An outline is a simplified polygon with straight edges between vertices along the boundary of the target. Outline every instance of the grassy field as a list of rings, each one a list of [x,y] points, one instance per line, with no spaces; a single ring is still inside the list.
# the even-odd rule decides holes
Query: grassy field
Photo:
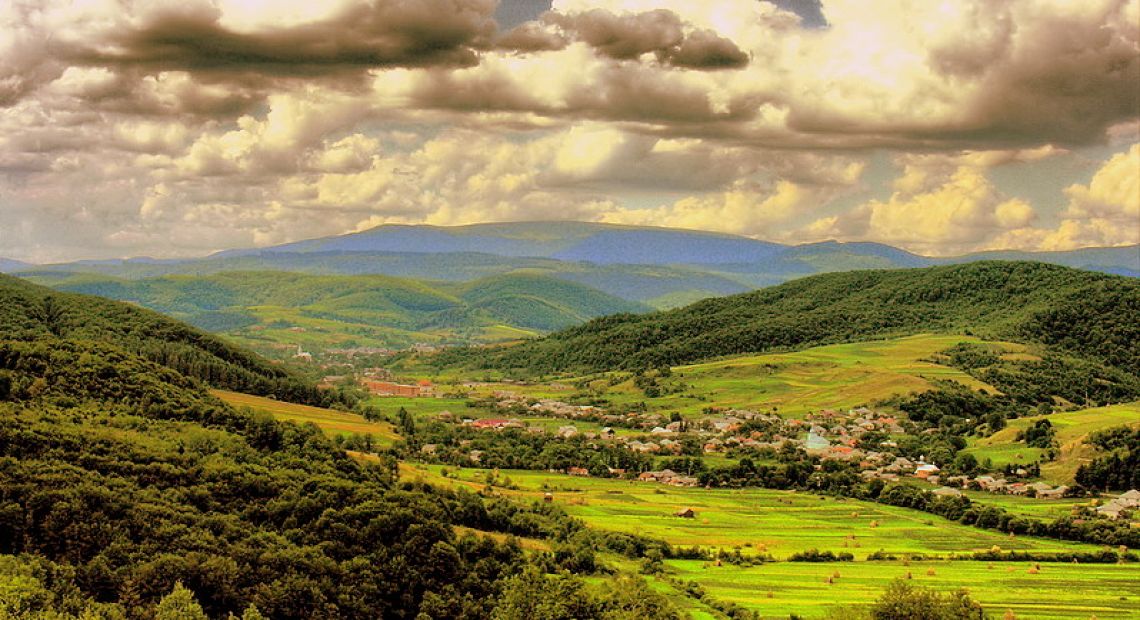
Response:
[[[1018,618],[1045,619],[1076,618],[1140,618],[1140,565],[1077,565],[1061,563],[1041,563],[1036,575],[1028,571],[1037,565],[1023,562],[995,563],[964,561],[889,562],[813,563],[778,562],[753,567],[713,566],[705,562],[674,560],[666,563],[673,577],[698,583],[713,598],[732,602],[760,612],[766,617],[784,617],[794,614],[807,618],[822,618],[835,606],[870,605],[892,580],[910,575],[915,584],[947,591],[965,587],[996,619],[1009,610]]]
[[[955,369],[921,360],[960,342],[981,342],[975,338],[963,336],[921,335],[890,340],[817,347],[799,352],[741,357],[675,368],[674,375],[692,386],[695,393],[702,394],[717,405],[756,409],[775,407],[786,416],[798,416],[807,412],[827,408],[843,409],[899,394],[928,389],[932,379],[953,380],[975,388],[988,386]],[[684,408],[689,411],[702,409],[708,403],[697,403]],[[1021,350],[1020,345],[1002,343],[1003,347]]]
[[[444,411],[450,411],[458,417],[483,417],[468,409],[465,399],[445,398],[386,396],[373,396],[366,403],[377,408],[386,415],[394,415],[400,408],[404,408],[411,414],[417,418],[432,416]]]
[[[384,422],[370,422],[357,414],[283,402],[266,398],[222,390],[212,390],[213,394],[234,407],[248,407],[254,410],[268,413],[277,419],[300,423],[311,422],[331,436],[354,434],[372,434],[381,445],[389,444],[399,439],[391,424]]]
[[[973,440],[966,451],[973,454],[980,462],[989,457],[997,468],[1008,464],[1033,462],[1039,460],[1044,450],[1037,448],[1030,448],[1016,441],[1016,434],[1044,417],[1053,424],[1060,449],[1060,455],[1056,460],[1042,464],[1042,478],[1059,483],[1072,483],[1074,475],[1080,464],[1089,460],[1095,452],[1083,442],[1089,434],[1110,427],[1124,425],[1140,427],[1140,401],[1123,404],[1012,420],[1008,427],[987,438]]]
[[[1091,545],[1024,537],[1013,538],[992,531],[966,526],[924,513],[862,501],[775,490],[679,488],[656,484],[609,479],[579,478],[537,471],[500,471],[500,480],[508,479],[517,489],[499,491],[526,501],[539,498],[549,490],[567,512],[600,529],[642,534],[668,541],[675,545],[726,548],[740,547],[744,553],[770,553],[778,559],[812,548],[853,553],[858,560],[879,549],[896,554],[944,555],[989,549],[995,545],[1007,550],[1055,551],[1099,549]],[[476,490],[485,487],[486,470],[467,469],[451,473],[459,479],[440,476],[441,466],[401,464],[402,476],[444,485],[463,485]],[[680,519],[672,514],[683,507],[692,507],[697,513],[696,519]]]
[[[785,417],[799,417],[808,412],[828,408],[844,409],[901,394],[929,389],[933,380],[954,380],[974,388],[993,388],[956,369],[921,360],[961,342],[983,342],[975,337],[955,335],[920,335],[886,340],[817,347],[798,352],[740,356],[699,364],[674,367],[669,382],[685,384],[681,392],[648,399],[630,380],[608,387],[603,380],[595,382],[599,396],[619,405],[645,402],[651,410],[679,412],[688,416],[698,416],[709,406],[766,410],[776,407]],[[474,390],[476,394],[506,389],[537,398],[564,398],[573,392],[565,386],[576,381],[570,378],[552,386],[548,384],[490,386]],[[1022,353],[1026,347],[1010,343],[996,343],[1009,352]],[[460,381],[456,376],[434,376],[437,381]]]
[[[880,548],[892,553],[943,556],[999,546],[1006,550],[1061,551],[1098,549],[1094,546],[1023,537],[1014,538],[954,523],[920,512],[863,502],[799,493],[758,489],[734,490],[672,488],[649,483],[587,478],[526,471],[501,471],[499,484],[509,481],[516,489],[495,488],[496,492],[523,501],[536,501],[546,492],[553,492],[555,502],[594,528],[647,535],[681,546],[739,547],[746,554],[764,551],[783,561],[792,553],[814,548],[855,554],[856,562],[826,563],[774,562],[751,567],[719,566],[703,561],[669,560],[664,578],[649,578],[650,586],[672,598],[691,618],[718,618],[705,605],[685,595],[674,582],[696,583],[716,600],[731,601],[773,618],[796,614],[809,619],[827,616],[832,607],[871,604],[892,580],[910,574],[915,583],[945,591],[964,587],[996,617],[1011,609],[1018,618],[1136,618],[1140,597],[1140,565],[1076,565],[1065,563],[1041,563],[1039,572],[1029,573],[1036,563],[933,560],[865,561],[866,555]],[[441,477],[441,467],[401,464],[402,477],[446,485],[459,485],[474,489],[485,488],[486,470],[465,469]],[[1027,498],[984,498],[1023,513],[1047,518],[1072,502],[1031,503]],[[619,570],[634,572],[637,567],[628,560],[606,557]],[[671,516],[680,507],[693,507],[699,515],[692,520]]]

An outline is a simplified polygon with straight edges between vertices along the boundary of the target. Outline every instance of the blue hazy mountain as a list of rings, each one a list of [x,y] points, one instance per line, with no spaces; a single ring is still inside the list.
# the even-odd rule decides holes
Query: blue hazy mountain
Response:
[[[709,264],[762,261],[775,255],[788,246],[738,236],[698,231],[575,222],[518,222],[446,227],[419,225],[384,225],[363,232],[303,241],[254,250],[232,250],[214,254],[219,258],[274,253],[372,252],[453,253],[470,252],[512,257],[540,257],[571,261],[586,261],[598,264]]]
[[[376,274],[424,280],[465,282],[504,274],[529,273],[571,281],[623,299],[662,308],[687,304],[700,298],[737,293],[819,273],[869,269],[914,268],[988,260],[1037,261],[1128,276],[1140,274],[1140,246],[1083,249],[1060,252],[994,251],[951,257],[925,257],[882,243],[829,241],[797,245],[786,245],[727,234],[675,229],[576,222],[519,222],[447,227],[420,225],[385,225],[357,233],[313,239],[264,248],[227,250],[204,258],[177,260],[136,259],[89,261],[36,267],[15,265],[4,270],[36,272],[39,277],[50,277],[46,272],[91,273],[131,279],[173,275],[205,275],[233,271],[286,271],[318,275],[361,275]]]
[[[34,266],[24,262],[0,257],[0,273],[9,273],[24,270]]]

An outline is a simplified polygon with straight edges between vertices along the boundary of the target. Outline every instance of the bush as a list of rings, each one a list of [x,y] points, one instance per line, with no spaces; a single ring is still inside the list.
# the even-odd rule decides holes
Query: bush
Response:
[[[854,557],[852,553],[844,552],[837,554],[831,551],[820,551],[817,549],[810,549],[805,551],[793,554],[789,556],[788,561],[797,562],[824,562],[853,561]]]

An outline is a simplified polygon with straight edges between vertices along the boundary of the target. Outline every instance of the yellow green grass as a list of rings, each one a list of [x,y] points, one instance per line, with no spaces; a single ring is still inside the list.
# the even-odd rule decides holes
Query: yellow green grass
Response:
[[[798,417],[808,412],[828,408],[844,409],[901,394],[930,389],[934,380],[952,380],[974,388],[996,389],[956,369],[923,360],[960,342],[987,343],[973,336],[924,334],[893,339],[817,347],[798,352],[737,356],[699,364],[674,367],[671,382],[682,382],[687,386],[681,392],[650,399],[629,380],[612,387],[599,380],[593,384],[601,391],[598,395],[617,404],[646,402],[651,410],[676,411],[696,417],[708,406],[765,410],[775,407],[785,416]],[[564,398],[572,392],[566,387],[576,379],[564,379],[556,386],[540,383],[531,385],[503,384],[484,386],[473,391],[473,395],[485,395],[499,388],[537,398]],[[1025,354],[1026,347],[1015,343],[989,342],[1012,354]],[[462,382],[464,377],[452,374],[432,377],[438,381]]]
[[[1081,565],[1054,563],[948,561],[900,562],[812,563],[779,562],[744,568],[727,565],[719,567],[700,561],[673,560],[666,563],[674,578],[697,582],[712,598],[732,602],[760,612],[765,617],[784,617],[794,614],[807,618],[825,617],[834,607],[864,606],[873,603],[892,580],[911,575],[911,583],[944,591],[966,588],[974,599],[979,601],[993,617],[1000,618],[1008,609],[1018,618],[1047,619],[1074,618],[1137,618],[1140,607],[1140,565]]]
[[[770,553],[779,559],[811,548],[851,553],[860,559],[880,548],[888,553],[942,555],[992,549],[995,545],[1007,550],[1046,551],[1098,550],[1096,546],[1054,540],[1007,536],[993,531],[966,526],[931,515],[910,510],[849,499],[844,500],[799,492],[758,489],[725,489],[679,488],[656,484],[612,479],[582,478],[539,472],[510,470],[498,473],[501,482],[507,479],[518,489],[496,489],[501,493],[525,501],[538,500],[546,491],[553,492],[555,502],[594,528],[656,537],[675,545],[726,548],[741,547],[744,553]],[[486,478],[486,470],[451,470],[453,477],[443,478],[440,466],[401,464],[401,476],[438,484],[483,489]],[[673,514],[683,507],[691,507],[698,513],[695,519],[680,519]]]
[[[393,416],[401,407],[417,418],[435,415],[444,411],[449,411],[459,418],[468,417],[481,417],[468,410],[465,399],[447,398],[418,397],[384,396],[374,396],[367,401],[368,404],[377,408],[384,414]]]
[[[758,409],[777,407],[784,415],[795,416],[825,408],[847,408],[898,394],[929,389],[933,380],[953,380],[975,388],[989,387],[958,370],[922,360],[959,342],[982,342],[976,338],[951,335],[919,335],[904,338],[818,347],[799,352],[746,356],[675,368],[673,374],[693,387],[693,392],[704,395],[709,402],[684,403],[679,409],[698,412],[710,403],[723,407]],[[1020,345],[1002,343],[1003,347],[1014,348]]]
[[[972,500],[988,505],[1002,508],[1013,514],[1041,520],[1052,520],[1056,518],[1071,514],[1074,508],[1078,506],[1092,506],[1092,500],[1087,498],[1079,499],[1075,498],[1047,499],[1031,498],[1023,496],[994,494],[982,491],[973,491],[967,490],[963,493]]]
[[[1039,460],[1044,450],[1037,448],[1030,448],[1016,440],[1017,433],[1045,417],[1053,424],[1061,453],[1054,461],[1042,464],[1042,478],[1059,483],[1071,483],[1078,467],[1092,458],[1095,451],[1084,443],[1087,436],[1094,432],[1115,426],[1128,425],[1140,428],[1140,401],[1123,404],[1023,418],[1011,421],[1006,428],[987,438],[975,439],[965,451],[972,454],[980,461],[989,458],[998,468],[1008,464],[1024,464]]]
[[[253,410],[268,413],[276,419],[300,423],[311,422],[331,436],[354,434],[372,434],[381,444],[394,442],[399,439],[391,424],[384,422],[370,422],[357,414],[310,406],[293,404],[262,397],[222,390],[212,390],[213,394],[233,407],[248,407]]]

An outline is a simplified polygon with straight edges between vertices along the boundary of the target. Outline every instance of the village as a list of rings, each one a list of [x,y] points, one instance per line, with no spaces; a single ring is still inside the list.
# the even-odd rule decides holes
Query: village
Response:
[[[921,456],[912,459],[899,455],[898,444],[888,437],[907,432],[898,418],[864,407],[846,411],[824,410],[809,414],[802,419],[785,419],[774,413],[732,409],[698,420],[672,419],[661,414],[633,412],[618,416],[594,405],[576,405],[552,399],[531,399],[510,391],[496,391],[490,401],[492,407],[505,413],[506,417],[460,417],[447,410],[434,416],[438,421],[488,432],[512,429],[564,439],[580,438],[596,449],[603,444],[637,453],[661,457],[700,456],[770,457],[782,450],[802,450],[821,462],[833,460],[855,464],[864,480],[896,481],[906,478],[923,481],[935,487],[934,495],[960,495],[966,490],[1049,499],[1065,498],[1070,486],[1027,481],[1032,471],[1019,467],[1011,469],[1005,478],[992,475],[946,475],[938,464]],[[608,468],[605,475],[683,487],[698,486],[697,477],[669,470],[629,472],[619,468]],[[1122,503],[1104,507],[1100,514],[1113,518],[1138,505],[1123,497]],[[555,429],[523,421],[524,416],[557,418],[569,421]],[[575,476],[592,476],[590,470],[572,466],[563,472]],[[433,455],[439,447],[431,443],[422,447],[422,455]],[[476,449],[467,456],[473,464],[479,464],[481,453]],[[581,429],[574,422],[587,423],[591,430]],[[874,438],[874,447],[868,446],[867,438]]]

